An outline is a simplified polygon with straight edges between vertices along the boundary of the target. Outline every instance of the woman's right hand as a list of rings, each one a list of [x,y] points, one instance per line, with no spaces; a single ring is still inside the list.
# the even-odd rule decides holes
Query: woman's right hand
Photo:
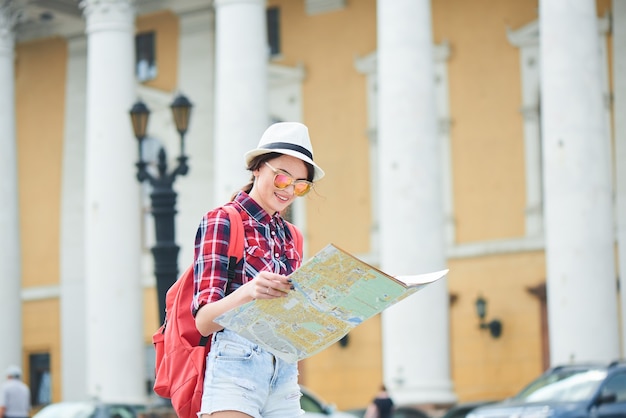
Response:
[[[254,279],[241,286],[228,296],[214,302],[205,305],[201,307],[196,315],[196,327],[201,334],[206,336],[223,328],[214,322],[215,318],[227,311],[242,305],[255,299],[273,299],[287,296],[289,292],[294,290],[291,280],[286,276],[264,271],[258,274]]]
[[[252,280],[242,286],[245,290],[248,296],[254,299],[271,299],[284,297],[288,295],[290,291],[294,290],[291,280],[286,276],[266,271],[262,271]]]

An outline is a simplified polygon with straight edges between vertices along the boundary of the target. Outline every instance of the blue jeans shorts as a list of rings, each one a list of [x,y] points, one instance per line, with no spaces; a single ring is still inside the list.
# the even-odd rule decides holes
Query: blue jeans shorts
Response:
[[[250,341],[229,330],[223,330],[214,334],[211,349],[207,359],[201,410],[197,415],[229,410],[239,411],[256,418],[296,418],[304,413],[300,406],[301,393],[298,383],[298,371],[296,363],[289,363],[276,357]]]

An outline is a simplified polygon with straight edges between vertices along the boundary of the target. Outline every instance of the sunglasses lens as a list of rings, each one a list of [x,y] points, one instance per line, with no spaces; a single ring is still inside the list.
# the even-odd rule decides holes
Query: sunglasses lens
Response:
[[[294,194],[297,196],[302,196],[306,194],[310,191],[311,186],[309,183],[299,182],[295,183],[294,190]]]
[[[284,174],[278,173],[277,173],[274,178],[274,184],[277,188],[281,189],[285,189],[287,187],[292,183],[292,179],[288,176]]]

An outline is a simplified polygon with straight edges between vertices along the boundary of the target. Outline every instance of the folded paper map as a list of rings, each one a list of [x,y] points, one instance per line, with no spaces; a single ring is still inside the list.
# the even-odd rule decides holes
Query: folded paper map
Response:
[[[309,357],[321,351],[340,339],[356,326],[394,304],[446,275],[448,270],[413,276],[403,276],[393,277],[384,273],[333,245],[329,244],[306,262],[290,276],[295,288],[287,297],[268,300],[255,300],[227,312],[217,317],[214,321],[226,328],[234,331],[283,359],[292,362]]]

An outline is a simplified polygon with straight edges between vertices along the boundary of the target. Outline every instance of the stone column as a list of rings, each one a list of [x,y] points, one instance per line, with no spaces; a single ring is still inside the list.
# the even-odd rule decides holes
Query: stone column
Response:
[[[626,1],[612,0],[613,56],[613,69],[614,125],[616,176],[617,215],[617,230],[618,252],[620,270],[618,275],[620,279],[621,313],[621,359],[626,355]]]
[[[269,122],[268,110],[267,63],[269,50],[267,44],[265,9],[265,0],[215,0],[216,21],[215,74],[215,109],[214,146],[216,206],[226,202],[234,192],[247,182],[249,175],[245,170],[243,154],[256,145]]]
[[[130,123],[129,111],[135,101],[134,62],[134,10],[131,0],[87,0],[82,3],[86,19],[87,51],[85,190],[85,291],[87,350],[86,367],[88,396],[103,401],[141,402],[147,396],[144,381],[144,343],[142,291],[140,281],[140,194],[134,165],[137,158],[137,146]]]
[[[396,0],[378,2],[378,105],[379,171],[381,222],[381,266],[383,271],[396,275],[425,273],[446,268],[442,187],[441,146],[439,141],[436,109],[430,1]],[[450,373],[448,294],[446,280],[441,280],[384,312],[382,316],[384,380],[397,403],[447,403],[455,400]]]
[[[14,56],[15,40],[13,30],[17,11],[11,7],[11,2],[0,0],[0,196],[2,203],[0,207],[0,318],[4,318],[0,323],[0,333],[2,342],[0,346],[0,370],[4,371],[9,364],[22,365],[21,262],[19,220],[17,162],[17,142],[16,133]]]
[[[596,8],[594,0],[540,0],[540,57],[542,112],[545,230],[550,347],[551,364],[614,360],[619,357],[618,319],[616,301],[616,278],[614,248],[611,173],[610,140],[605,123]]]
[[[191,167],[188,175],[177,183],[179,213],[185,216],[176,216],[176,230],[180,247],[179,258],[179,271],[183,271],[193,261],[195,233],[202,215],[214,206],[214,185],[212,181],[214,166],[213,156],[214,152],[213,134],[214,130],[214,55],[214,15],[212,7],[179,12],[180,25],[178,78],[178,87],[193,103],[189,133],[186,139],[186,148],[190,157],[189,163]],[[203,194],[197,191],[203,189]]]
[[[85,372],[86,368],[86,339],[85,270],[85,235],[84,231],[85,221],[85,160],[85,140],[86,40],[83,36],[68,39],[68,55],[66,79],[65,128],[64,134],[60,234],[60,255],[61,341],[68,342],[61,345],[61,359],[62,399],[66,401],[78,401],[87,398],[87,389]]]

